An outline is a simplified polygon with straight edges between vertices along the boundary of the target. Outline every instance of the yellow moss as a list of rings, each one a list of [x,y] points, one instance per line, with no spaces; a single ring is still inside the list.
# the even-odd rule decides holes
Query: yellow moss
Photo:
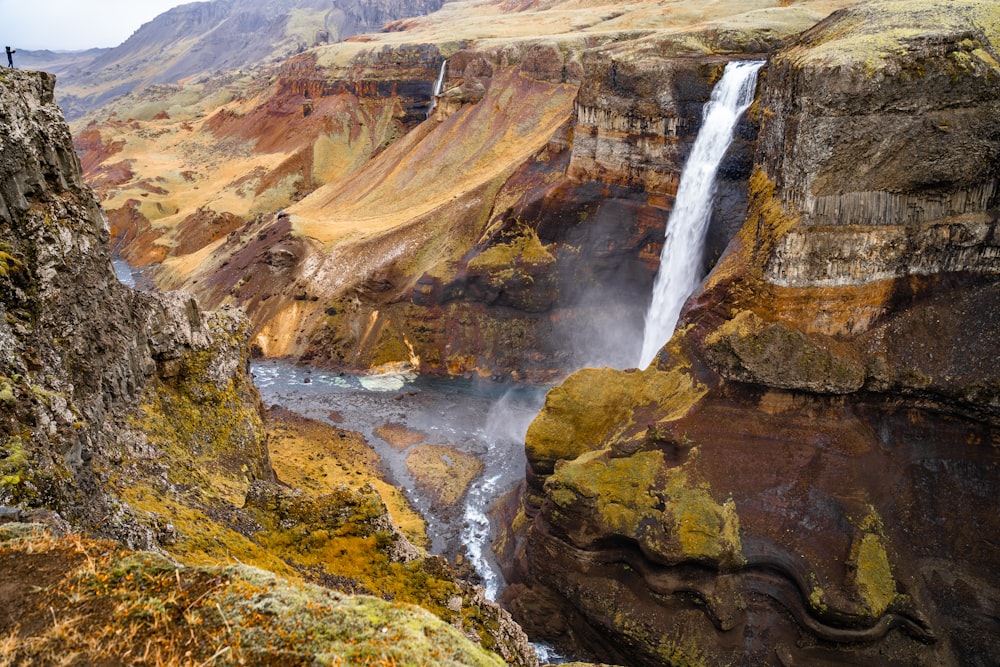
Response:
[[[412,448],[406,458],[407,467],[419,486],[425,489],[434,499],[436,503],[443,507],[452,507],[463,497],[470,484],[483,470],[483,463],[473,455],[450,447],[438,445],[419,445]]]
[[[395,449],[404,450],[412,445],[417,444],[424,441],[426,436],[422,433],[399,424],[387,423],[375,428],[374,433]]]
[[[720,505],[711,497],[707,485],[695,486],[689,484],[685,473],[677,469],[668,476],[667,490],[672,504],[668,508],[674,515],[677,535],[684,555],[691,558],[729,561],[733,563],[742,561],[741,541],[739,535],[739,520],[733,499],[729,499]]]
[[[542,411],[529,428],[526,440],[526,450],[533,463],[548,467],[558,460],[573,460],[585,452],[603,449],[614,438],[630,437],[645,432],[646,424],[635,424],[636,410],[649,408],[661,423],[681,418],[706,392],[707,388],[699,384],[686,372],[679,368],[663,371],[651,367],[643,371],[625,372],[608,369],[584,369],[572,375],[561,385],[549,391]]]
[[[825,599],[825,593],[823,589],[819,587],[814,587],[811,592],[808,599],[811,607],[816,611],[823,612],[827,610],[827,605]]]
[[[560,508],[567,509],[580,500],[591,503],[595,511],[595,519],[609,533],[640,540],[646,549],[670,561],[689,559],[714,561],[729,566],[743,562],[738,516],[732,499],[720,504],[712,498],[708,486],[692,484],[683,468],[667,468],[662,451],[640,451],[628,457],[612,458],[605,452],[588,452],[571,462],[560,465],[546,483],[547,496]]]
[[[733,337],[744,339],[754,336],[762,332],[766,326],[763,320],[752,311],[744,310],[738,312],[733,318],[726,321],[707,336],[705,341],[708,346],[718,345],[726,338]]]
[[[381,460],[360,434],[336,428],[320,422],[285,413],[272,413],[268,424],[269,448],[273,467],[279,479],[293,487],[317,496],[330,493],[342,485],[356,490],[367,484],[372,485],[383,499],[395,524],[417,546],[427,546],[426,522],[412,507],[401,490],[381,478]]]
[[[533,266],[546,266],[556,262],[555,258],[542,243],[533,229],[524,229],[521,234],[508,243],[492,245],[473,258],[468,264],[469,270],[485,272],[494,272],[508,269],[518,264],[525,264]]]
[[[855,583],[867,609],[873,617],[879,618],[896,599],[896,584],[884,542],[881,520],[874,508],[869,508],[869,514],[862,519],[860,527],[863,532],[852,546],[851,561],[854,567]]]
[[[459,631],[415,606],[363,596],[352,596],[280,578],[274,574],[242,565],[204,568],[178,567],[159,554],[127,551],[112,543],[91,541],[74,535],[57,539],[22,525],[20,531],[0,527],[0,553],[6,561],[19,560],[30,554],[47,562],[45,587],[29,581],[30,569],[21,568],[15,584],[23,610],[24,627],[0,637],[6,664],[46,664],[55,655],[71,654],[78,664],[301,664],[394,666],[398,665],[501,666],[499,658],[466,639]]]
[[[174,544],[165,546],[165,550],[180,562],[192,566],[242,563],[262,568],[286,576],[297,577],[296,572],[282,560],[244,536],[210,518],[203,510],[186,505],[145,483],[130,486],[122,492],[123,499],[132,507],[169,521],[174,525],[177,533],[177,540]]]
[[[7,252],[0,250],[0,278],[5,279],[9,279],[11,275],[21,273],[24,269],[24,264],[18,259]]]

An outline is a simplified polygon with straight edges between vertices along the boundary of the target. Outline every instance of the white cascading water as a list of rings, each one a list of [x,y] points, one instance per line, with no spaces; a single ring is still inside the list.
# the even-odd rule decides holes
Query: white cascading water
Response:
[[[447,59],[442,62],[442,63],[438,78],[435,82],[432,93],[431,104],[426,117],[429,118],[436,107],[437,101],[437,97],[440,93],[442,89],[446,73]]]
[[[683,304],[702,279],[701,268],[705,239],[711,213],[717,171],[728,148],[738,119],[753,101],[758,72],[764,61],[729,62],[703,110],[703,123],[682,172],[674,207],[668,221],[659,270],[655,281],[652,300],[646,316],[640,367],[647,367],[672,335]]]

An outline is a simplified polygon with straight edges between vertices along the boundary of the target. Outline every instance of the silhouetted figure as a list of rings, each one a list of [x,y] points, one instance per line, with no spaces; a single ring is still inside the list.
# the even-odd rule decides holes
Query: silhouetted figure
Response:
[[[10,46],[6,46],[6,53],[8,61],[8,66],[12,68],[13,66],[13,54],[16,53],[16,49],[12,49]]]

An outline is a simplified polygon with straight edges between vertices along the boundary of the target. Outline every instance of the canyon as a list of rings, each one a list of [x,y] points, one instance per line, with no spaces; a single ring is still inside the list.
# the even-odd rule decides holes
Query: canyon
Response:
[[[206,36],[227,57],[122,88],[66,128],[54,103],[51,76],[13,72],[0,76],[2,139],[0,382],[0,498],[6,517],[42,523],[0,543],[66,550],[58,535],[72,529],[134,549],[159,550],[186,567],[245,562],[289,578],[426,607],[456,633],[457,664],[538,664],[527,640],[546,642],[573,656],[619,665],[988,665],[998,653],[997,473],[1000,170],[1000,16],[993,2],[907,0],[608,4],[559,0],[404,3],[385,0],[326,13],[307,1],[277,6],[261,25],[275,27],[262,62]],[[405,496],[381,474],[370,440],[402,441],[414,435],[398,423],[373,436],[330,418],[263,408],[247,368],[250,356],[294,361],[330,374],[403,372],[552,386],[526,435],[524,480],[494,508],[493,548],[506,580],[498,608],[444,559],[426,554],[427,531]],[[703,278],[683,301],[673,336],[640,354],[651,300],[687,160],[706,123],[702,112],[729,64],[761,60],[758,82],[714,175],[703,248],[688,252]],[[153,54],[198,21],[241,15],[240,2],[229,0],[174,9],[132,36]],[[111,254],[125,258],[154,290],[128,290],[110,272]],[[291,16],[309,24],[322,14],[328,38],[289,42]],[[122,62],[161,72],[156,60],[121,51]],[[70,78],[63,97],[77,105],[80,80]],[[360,629],[374,656],[388,650]]]

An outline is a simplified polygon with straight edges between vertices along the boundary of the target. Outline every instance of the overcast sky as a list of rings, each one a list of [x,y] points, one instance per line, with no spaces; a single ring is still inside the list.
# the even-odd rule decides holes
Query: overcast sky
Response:
[[[143,24],[170,8],[194,0],[0,0],[0,46],[10,45],[15,48],[34,49],[75,50],[96,47],[111,47],[119,45]]]

